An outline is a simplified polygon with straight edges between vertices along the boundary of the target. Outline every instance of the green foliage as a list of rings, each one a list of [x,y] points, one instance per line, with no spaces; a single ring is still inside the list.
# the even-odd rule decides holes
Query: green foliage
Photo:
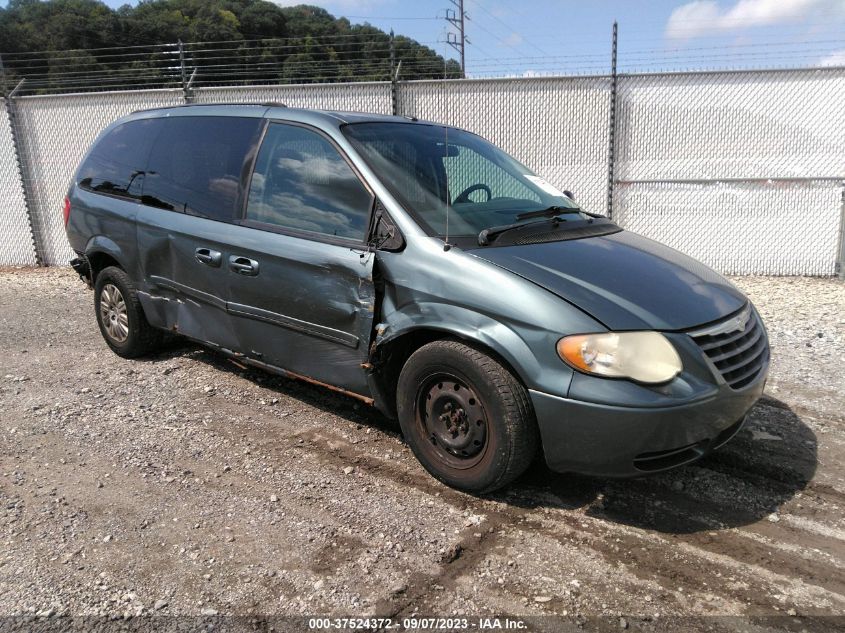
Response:
[[[114,11],[98,0],[11,0],[5,9],[0,8],[0,46],[9,83],[26,76],[32,89],[40,92],[91,88],[100,85],[163,85],[177,81],[178,40],[184,42],[187,65],[198,68],[197,83],[210,85],[291,82],[314,82],[384,80],[390,78],[389,34],[368,24],[354,25],[344,18],[336,18],[323,9],[305,5],[282,7],[264,0],[142,0],[136,7],[125,5]],[[405,36],[395,37],[396,61],[402,60],[401,79],[460,77],[459,65],[453,60],[446,61],[432,50]],[[168,48],[151,47],[170,43]]]

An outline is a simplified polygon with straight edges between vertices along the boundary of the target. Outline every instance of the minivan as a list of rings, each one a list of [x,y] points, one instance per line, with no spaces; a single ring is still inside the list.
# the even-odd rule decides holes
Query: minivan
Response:
[[[770,361],[766,330],[755,308],[737,288],[704,265],[578,206],[577,200],[479,136],[460,129],[407,117],[285,108],[282,104],[218,104],[180,106],[136,112],[105,128],[78,168],[63,206],[69,244],[79,256],[71,264],[94,291],[95,315],[106,344],[126,359],[153,352],[169,335],[178,334],[246,364],[334,389],[372,405],[399,423],[405,440],[426,470],[448,485],[474,493],[492,492],[517,478],[541,452],[551,470],[623,477],[653,473],[693,462],[732,439],[763,390]]]

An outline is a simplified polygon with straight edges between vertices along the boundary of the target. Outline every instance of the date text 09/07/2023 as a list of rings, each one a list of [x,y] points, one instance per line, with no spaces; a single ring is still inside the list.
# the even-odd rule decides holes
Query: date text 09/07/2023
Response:
[[[416,630],[429,630],[433,631],[454,630],[525,630],[527,625],[523,620],[516,618],[483,617],[471,618],[459,617],[455,618],[433,617],[414,617],[397,620],[390,618],[356,618],[309,618],[308,623],[308,628],[314,630],[382,630],[394,629],[411,631]]]

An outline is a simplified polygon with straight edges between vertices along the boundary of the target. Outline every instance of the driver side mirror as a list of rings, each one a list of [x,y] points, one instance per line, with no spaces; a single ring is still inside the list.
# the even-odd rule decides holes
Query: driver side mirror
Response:
[[[567,197],[574,201],[575,199],[574,195],[571,191],[567,190],[564,190],[562,193]]]

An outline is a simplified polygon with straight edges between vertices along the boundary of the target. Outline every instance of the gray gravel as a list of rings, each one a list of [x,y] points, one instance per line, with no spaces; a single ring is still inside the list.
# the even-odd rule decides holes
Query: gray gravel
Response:
[[[488,498],[469,497],[438,484],[414,460],[394,425],[364,405],[326,390],[240,368],[203,348],[177,345],[154,358],[128,362],[110,353],[94,323],[91,293],[66,269],[0,271],[0,615],[135,617],[141,615],[437,615],[606,616],[615,629],[647,623],[651,630],[670,630],[673,616],[798,616],[807,630],[826,630],[834,622],[826,617],[845,614],[845,415],[845,284],[831,279],[739,278],[734,281],[752,297],[764,317],[773,343],[773,368],[766,395],[735,442],[696,465],[644,480],[615,481],[551,473],[539,465],[509,489]],[[708,620],[709,626],[731,628],[724,620]]]

